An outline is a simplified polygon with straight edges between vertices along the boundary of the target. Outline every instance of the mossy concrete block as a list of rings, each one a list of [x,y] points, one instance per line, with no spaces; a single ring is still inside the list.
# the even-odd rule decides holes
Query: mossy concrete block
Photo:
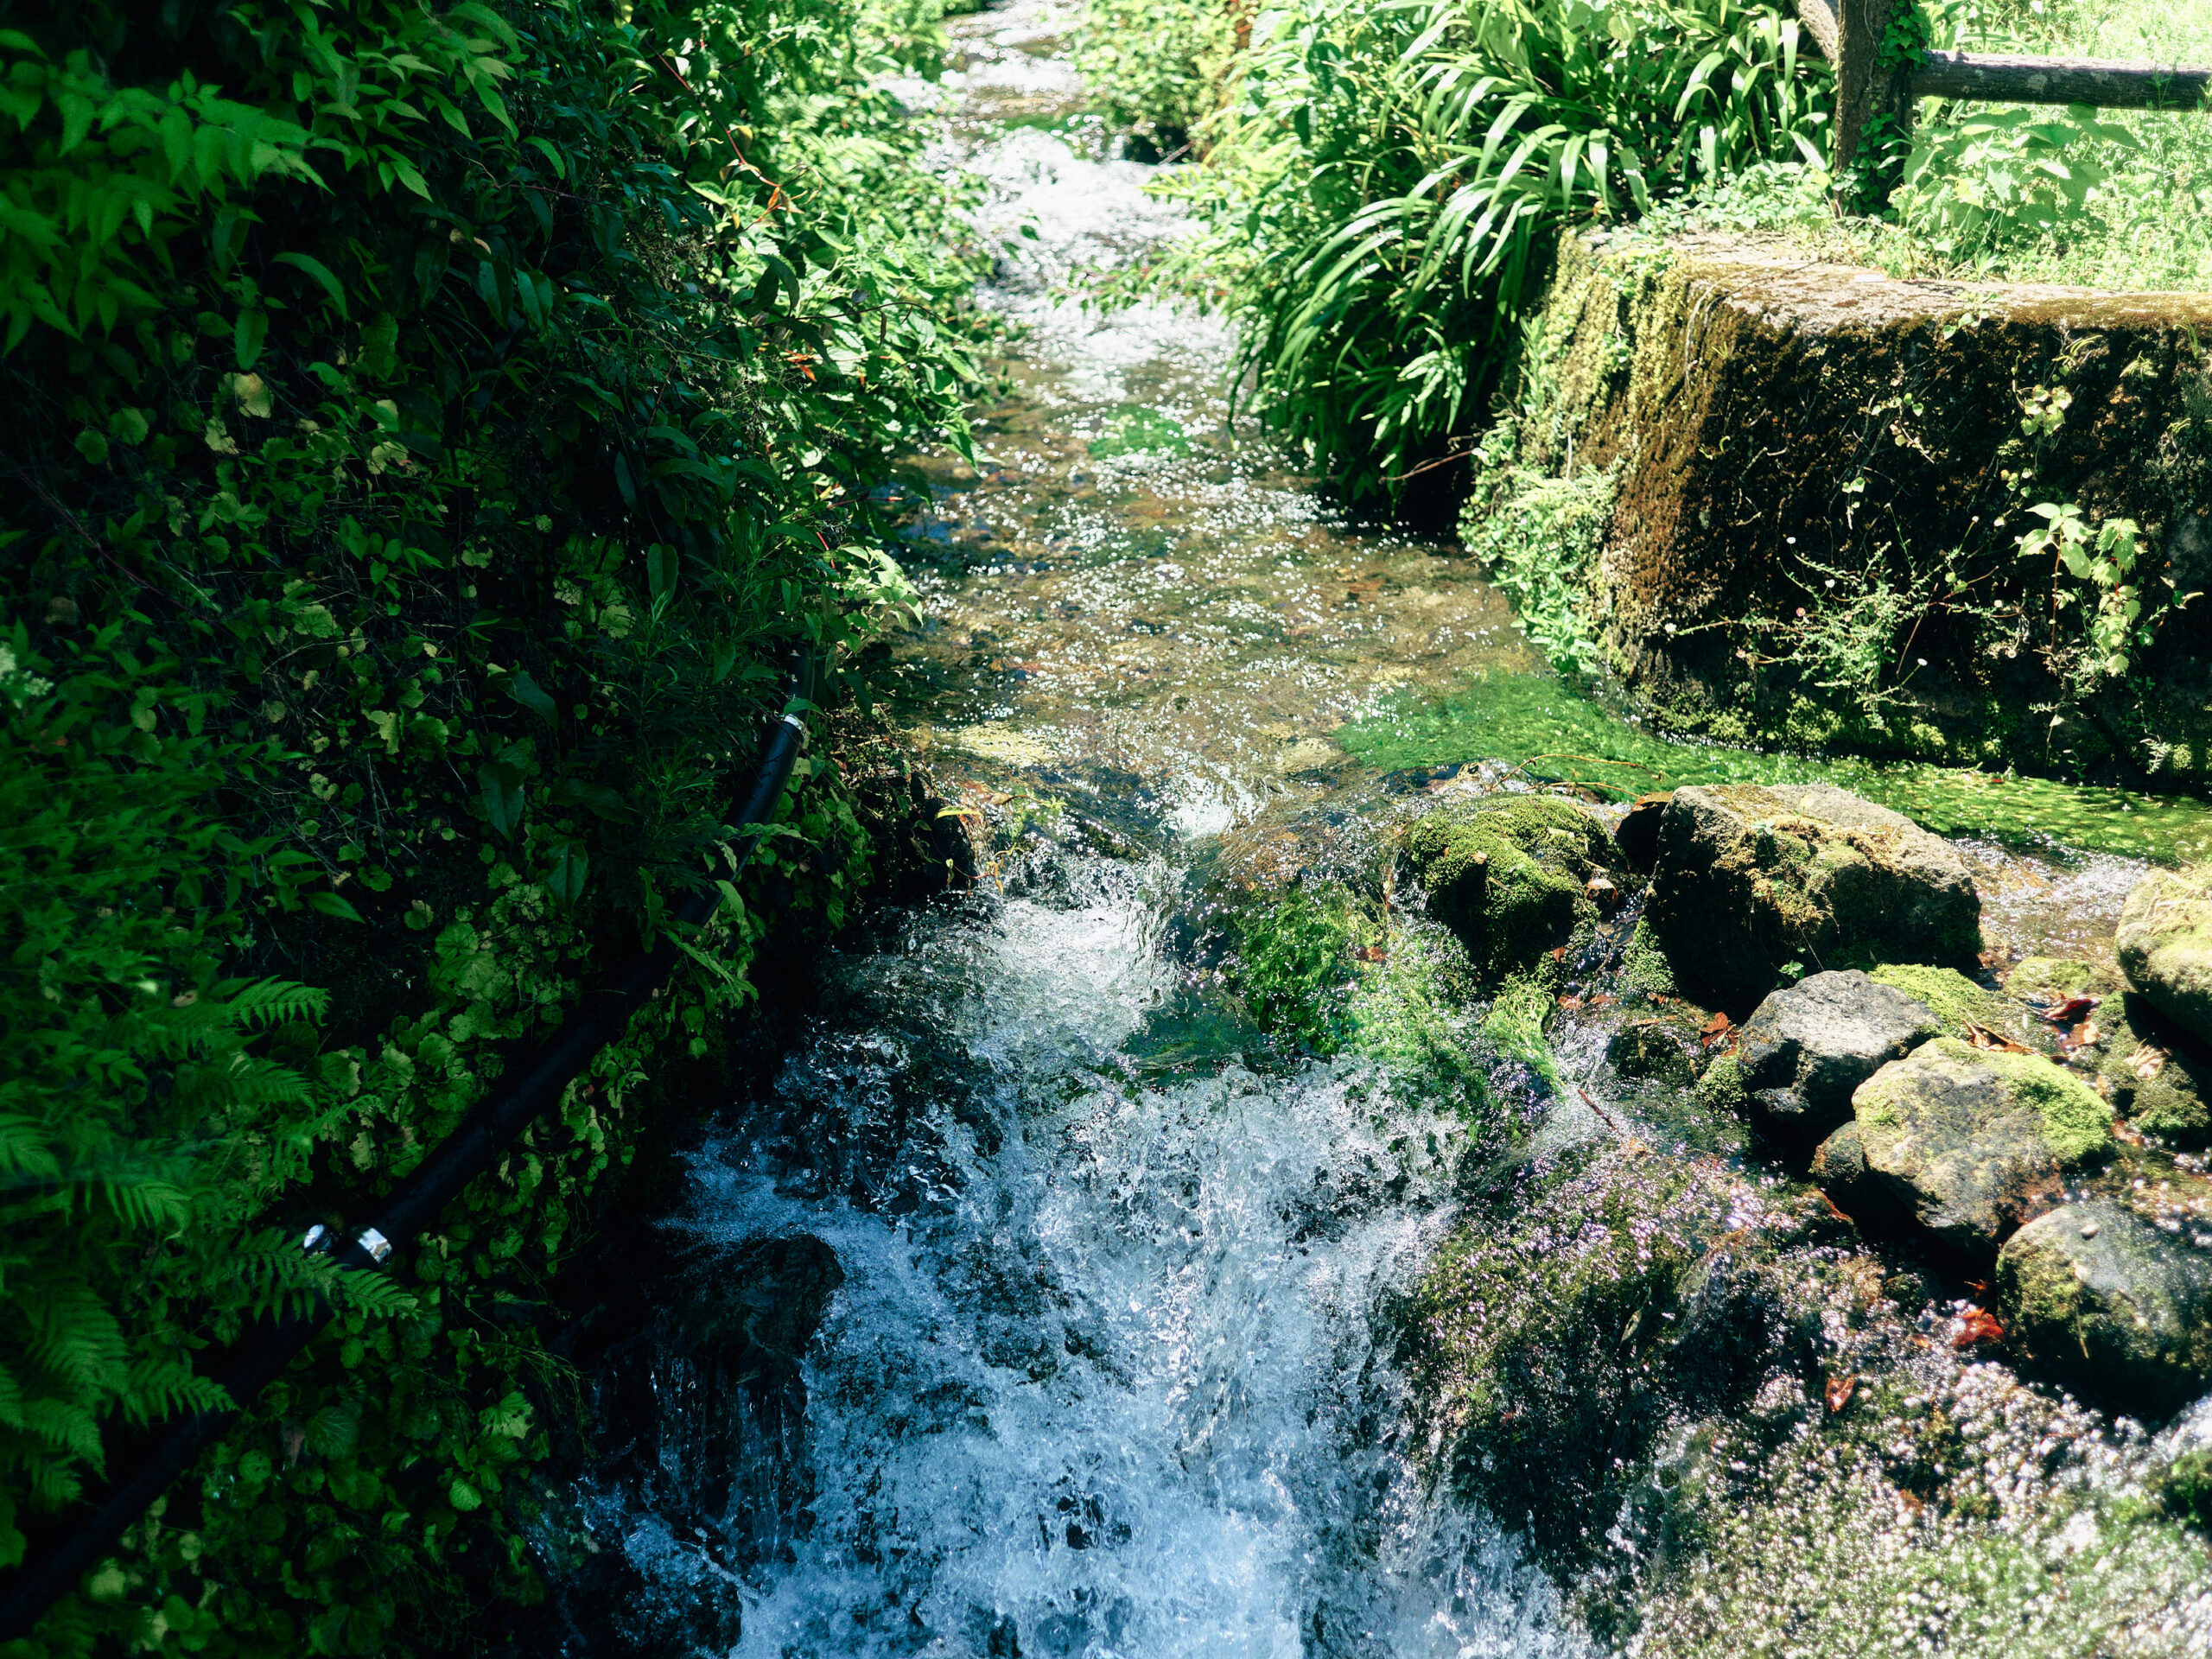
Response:
[[[2145,876],[2127,896],[2118,926],[2114,948],[2120,967],[2133,986],[2171,1019],[2199,1039],[2212,1041],[2212,886],[2205,866],[2184,871],[2154,871]]]
[[[2171,565],[2177,589],[2212,588],[2212,450],[2192,412],[2212,360],[2212,295],[2122,294],[2037,285],[1915,283],[1840,263],[1779,238],[1585,232],[1564,238],[1541,312],[1548,397],[1529,399],[1516,436],[1519,467],[1617,474],[1616,506],[1586,590],[1586,625],[1612,667],[1662,724],[1734,741],[1778,734],[1962,763],[2012,760],[2024,769],[2148,768],[2186,788],[2212,774],[2212,659],[2202,628],[2170,626],[2139,655],[2126,686],[2107,689],[2096,718],[2024,719],[2029,706],[2068,699],[2063,662],[1962,618],[1916,634],[1912,671],[1884,682],[1891,701],[1872,706],[1819,667],[1745,647],[1830,625],[1843,606],[1834,578],[1866,569],[1898,586],[1950,556],[1984,579],[1976,594],[2048,611],[2051,564],[2017,559],[2018,520],[1993,524],[1988,493],[1993,468],[2034,477],[2040,499],[2080,502],[2094,522],[2124,516],[2143,526],[2152,569]],[[2024,431],[2022,402],[2041,389],[2056,423]]]
[[[1955,849],[1901,815],[1827,785],[1688,786],[1676,790],[1662,822],[1653,889],[1646,916],[1679,976],[1724,1001],[1753,1001],[1775,988],[1788,963],[1815,969],[1884,960],[1970,965],[1980,945],[1980,900],[1970,874]]]
[[[2111,1200],[2093,1200],[2059,1207],[2024,1225],[2008,1240],[1997,1260],[1995,1281],[1999,1309],[2014,1347],[2037,1368],[2113,1406],[2149,1414],[2177,1409],[2212,1386],[2212,1255]]]
[[[1855,1091],[1852,1104],[1868,1166],[1903,1199],[1921,1225],[1957,1249],[1986,1262],[2016,1226],[2061,1202],[2064,1173],[2108,1156],[2114,1146],[2111,1106],[2079,1079],[2041,1056],[1975,1049],[1955,1038],[1936,1038],[1880,1069]]]
[[[1826,1135],[1850,1117],[1853,1092],[1884,1064],[1904,1057],[1915,1046],[1939,1033],[1939,1023],[1927,1005],[1859,971],[1840,970],[1811,975],[1795,986],[1770,994],[1744,1025],[1738,1052],[1743,1084],[1753,1111],[1768,1131],[1802,1141]]]
[[[1611,844],[1602,826],[1581,806],[1555,796],[1499,797],[1467,809],[1435,812],[1407,826],[1402,843],[1413,878],[1427,895],[1428,913],[1463,939],[1477,968],[1492,976],[1524,969],[1567,938],[1578,923],[1592,918],[1596,911],[1585,889],[1592,874],[1606,867]]]

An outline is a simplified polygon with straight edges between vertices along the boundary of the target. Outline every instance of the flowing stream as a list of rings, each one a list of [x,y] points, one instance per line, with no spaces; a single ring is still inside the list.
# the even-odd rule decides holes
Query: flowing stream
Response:
[[[1186,913],[1200,867],[1224,833],[1342,793],[1358,772],[1328,734],[1399,696],[1542,670],[1500,597],[1446,548],[1350,523],[1233,421],[1224,392],[1230,341],[1208,320],[1148,305],[1101,315],[1064,294],[1182,233],[1177,211],[1141,190],[1152,168],[1113,158],[1061,54],[1071,8],[1019,0],[957,22],[956,67],[943,82],[948,160],[988,182],[978,221],[1006,247],[983,300],[1016,326],[1004,400],[984,414],[976,468],[947,454],[917,462],[911,567],[926,602],[926,626],[903,648],[899,704],[915,744],[982,804],[1034,804],[1047,835],[988,870],[974,891],[891,919],[876,939],[841,951],[768,1098],[734,1110],[695,1160],[672,1233],[706,1252],[805,1236],[827,1244],[843,1275],[799,1366],[804,1398],[747,1441],[734,1490],[679,1525],[609,1489],[586,1492],[587,1521],[639,1574],[642,1621],[665,1611],[658,1650],[755,1656],[1544,1656],[1592,1650],[1511,1533],[1420,1473],[1389,1321],[1453,1214],[1461,1121],[1392,1098],[1360,1061],[1287,1060],[1193,992]],[[1996,925],[2038,940],[2094,936],[2139,867],[2115,858],[2033,860],[1974,849]],[[712,1396],[656,1373],[663,1413],[710,1410]],[[1596,1132],[1580,1107],[1546,1126],[1554,1140]]]

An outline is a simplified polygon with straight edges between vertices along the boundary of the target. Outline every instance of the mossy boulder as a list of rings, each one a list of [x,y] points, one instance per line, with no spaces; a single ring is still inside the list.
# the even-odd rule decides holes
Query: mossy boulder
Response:
[[[1869,1169],[1889,1185],[1927,1230],[1963,1253],[1986,1262],[2017,1226],[2062,1202],[2063,1175],[2108,1156],[2114,1146],[2111,1106],[2077,1077],[2039,1055],[1977,1049],[1948,1036],[1926,1042],[1904,1058],[1885,1065],[1855,1091],[1852,1108]]]
[[[1597,914],[1586,889],[1591,876],[1607,867],[1612,843],[1595,818],[1581,806],[1556,797],[1531,795],[1494,798],[1470,808],[1433,813],[1411,823],[1402,833],[1402,847],[1414,880],[1427,895],[1428,913],[1462,939],[1478,970],[1493,976],[1527,969]]]
[[[2027,1224],[2012,1236],[1998,1256],[1994,1280],[2000,1314],[2015,1349],[2041,1370],[2123,1408],[2156,1414],[2180,1408],[2212,1386],[2212,1255],[2113,1200],[2093,1200],[2062,1206]]]
[[[2106,999],[2117,995],[2124,987],[2118,972],[2101,963],[2043,956],[2030,956],[2014,964],[2004,982],[2005,995],[2025,1004],[2050,1006],[2079,996]]]
[[[2152,871],[2139,881],[2126,899],[2117,930],[2114,952],[2129,982],[2160,1011],[2198,1039],[2212,1041],[2212,873],[2201,865],[2186,871]]]
[[[1980,945],[1980,904],[1972,878],[1955,849],[1902,816],[1827,785],[1688,786],[1676,790],[1662,821],[1653,891],[1646,915],[1679,976],[1724,1003],[1753,1002],[1777,987],[1794,963],[1799,971],[1892,961],[1971,966]]]
[[[1927,1005],[1855,969],[1815,974],[1791,987],[1769,994],[1742,1028],[1738,1058],[1745,1091],[1754,1113],[1769,1132],[1802,1141],[1826,1135],[1850,1116],[1853,1092],[1885,1063],[1902,1058],[1919,1043],[1937,1034],[1939,1024]]]
[[[2116,1109],[2138,1128],[2181,1146],[2199,1147],[2212,1138],[2212,1049],[2164,1017],[2143,996],[2129,991],[2105,1002],[2092,1015],[2099,1037],[2096,1072]]]

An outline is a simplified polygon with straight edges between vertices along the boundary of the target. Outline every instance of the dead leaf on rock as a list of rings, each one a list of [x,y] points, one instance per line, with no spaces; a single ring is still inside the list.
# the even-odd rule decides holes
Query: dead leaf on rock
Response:
[[[2153,1045],[2145,1044],[2139,1047],[2128,1063],[2139,1081],[2149,1082],[2157,1077],[2170,1057],[2168,1052]]]
[[[1352,954],[1355,959],[1365,963],[1380,963],[1387,961],[1387,952],[1384,947],[1378,945],[1366,945],[1354,948]]]
[[[1853,1396],[1859,1378],[1854,1373],[1830,1378],[1825,1385],[1824,1395],[1828,1411],[1833,1414],[1840,1412]]]
[[[2065,1025],[2076,1020],[2099,1006],[2100,999],[2084,995],[2069,997],[2044,1009],[2041,1016],[2045,1021],[2056,1025]]]
[[[1956,1330],[1950,1339],[1954,1349],[1962,1350],[1982,1344],[2002,1342],[2005,1334],[2004,1327],[1993,1315],[1977,1306],[1969,1306],[1959,1317]]]
[[[1978,1023],[1968,1022],[1967,1028],[1970,1045],[1976,1049],[1996,1052],[2023,1053],[2032,1053],[2034,1050],[2008,1037],[1993,1032]]]

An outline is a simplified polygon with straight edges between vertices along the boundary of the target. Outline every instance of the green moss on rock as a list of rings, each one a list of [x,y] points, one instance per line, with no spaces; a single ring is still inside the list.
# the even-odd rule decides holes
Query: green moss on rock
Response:
[[[1478,972],[1495,976],[1529,968],[1596,913],[1585,889],[1590,875],[1607,864],[1611,843],[1594,818],[1580,806],[1553,796],[1497,798],[1465,810],[1437,812],[1412,823],[1403,832],[1402,847],[1414,879],[1427,895],[1429,914],[1463,940]]]
[[[1963,1038],[1969,1034],[1969,1027],[1977,1025],[1989,1031],[2009,1034],[2020,1018],[2018,1007],[1999,995],[1983,987],[1955,969],[1916,963],[1889,963],[1870,969],[1868,978],[1901,991],[1926,1005],[1950,1034]]]
[[[2212,1043],[2212,867],[2198,866],[2184,872],[2152,871],[2131,893],[2124,906],[2114,944],[2118,960],[2129,982],[2164,1014],[2200,1039]]]
[[[1875,1073],[1853,1095],[1853,1108],[1868,1165],[1910,1206],[1920,1224],[1955,1247],[1986,1260],[2019,1223],[2059,1201],[2064,1173],[2109,1154],[2114,1146],[2111,1107],[2079,1079],[2040,1056],[1982,1050],[1948,1037],[1935,1039]]]

